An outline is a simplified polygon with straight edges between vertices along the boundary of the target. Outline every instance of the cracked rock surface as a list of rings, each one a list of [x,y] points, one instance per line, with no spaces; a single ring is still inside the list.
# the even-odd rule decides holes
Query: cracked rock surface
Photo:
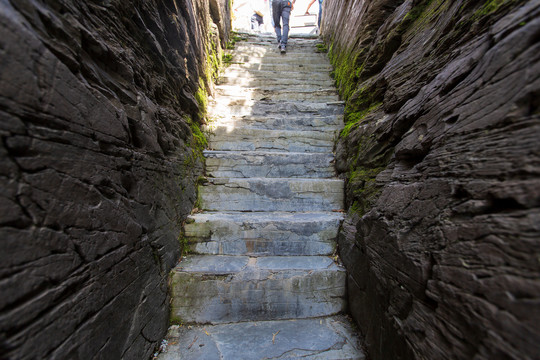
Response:
[[[369,354],[375,359],[450,359],[454,360],[539,359],[540,353],[540,2],[536,0],[497,1],[455,0],[438,1],[380,0],[355,1],[325,0],[324,34],[332,48],[336,67],[354,58],[356,65],[346,64],[354,78],[346,108],[352,112],[368,110],[347,137],[341,138],[336,148],[336,166],[349,180],[346,186],[347,202],[352,208],[339,236],[339,249],[349,273],[348,285],[350,309],[366,337]]]
[[[342,104],[337,100],[335,89],[329,89],[328,59],[316,51],[315,40],[291,39],[286,57],[279,54],[272,38],[251,37],[237,44],[233,59],[240,63],[226,69],[210,111],[216,120],[207,127],[213,132],[209,142],[211,150],[205,151],[207,179],[199,188],[199,205],[203,212],[191,215],[186,223],[184,235],[192,253],[184,257],[171,274],[172,322],[180,325],[171,326],[167,339],[170,347],[160,355],[160,360],[193,359],[364,359],[359,336],[350,327],[349,320],[341,315],[346,309],[346,273],[334,256],[337,232],[343,218],[343,181],[335,177],[333,147],[336,134],[342,127]]]
[[[0,359],[148,359],[167,331],[169,311],[167,276],[180,254],[180,224],[190,212],[196,200],[196,178],[204,171],[200,160],[191,161],[193,139],[188,117],[195,119],[200,110],[194,96],[206,67],[207,49],[228,39],[228,0],[190,1],[148,0],[133,1],[21,0],[1,0],[0,6]],[[214,38],[210,39],[207,30],[214,28]]]

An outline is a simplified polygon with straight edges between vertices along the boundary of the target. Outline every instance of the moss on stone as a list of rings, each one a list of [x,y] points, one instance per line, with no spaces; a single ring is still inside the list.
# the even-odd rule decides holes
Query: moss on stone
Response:
[[[363,110],[347,113],[345,117],[345,125],[343,129],[340,134],[341,137],[347,137],[352,129],[359,125],[364,120],[366,116],[374,111],[379,108],[382,104],[382,102],[376,102],[378,103],[373,103],[369,105],[369,107]]]
[[[477,10],[474,14],[473,18],[477,18],[489,15],[495,12],[504,5],[506,4],[510,4],[518,2],[515,0],[487,0],[482,7]]]
[[[348,180],[348,186],[353,187],[353,201],[348,211],[362,216],[373,206],[381,191],[381,186],[378,186],[376,180],[377,175],[387,167],[385,165],[381,167],[374,168],[364,167],[360,167],[350,172]]]

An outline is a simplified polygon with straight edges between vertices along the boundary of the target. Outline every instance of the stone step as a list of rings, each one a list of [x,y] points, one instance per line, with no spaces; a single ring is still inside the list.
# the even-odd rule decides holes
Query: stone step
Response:
[[[237,151],[205,151],[204,155],[206,159],[206,173],[210,176],[214,177],[241,178],[256,177],[277,178],[330,178],[335,176],[335,172],[333,163],[334,157],[331,153],[304,153],[286,152],[282,153],[276,152],[248,151],[239,152]]]
[[[158,360],[208,360],[212,359],[231,360],[275,359],[279,360],[290,359],[361,360],[365,358],[358,336],[349,320],[343,316],[323,317],[325,318],[248,322],[230,324],[189,326],[172,326],[169,330],[167,337],[168,345],[166,351],[159,355]]]
[[[282,55],[277,47],[277,43],[274,38],[273,42],[259,43],[238,43],[235,45],[234,54],[249,55],[253,53],[259,53],[264,50],[266,54],[272,54],[272,55],[285,57],[292,55],[314,54],[319,55],[325,55],[327,54],[317,53],[318,50],[315,43],[302,43],[297,40],[292,40],[287,43],[287,55]],[[330,63],[326,57],[323,62],[326,63]]]
[[[325,89],[334,87],[335,81],[328,76],[322,76],[317,79],[298,79],[284,78],[280,76],[272,77],[259,77],[261,78],[250,76],[239,76],[233,73],[225,73],[218,79],[218,84],[223,85],[240,85],[248,87],[253,87],[274,86],[278,87],[289,86],[297,86],[299,85],[309,87],[321,88]]]
[[[213,150],[240,151],[275,151],[300,152],[331,153],[334,145],[334,140],[337,136],[337,132],[325,131],[305,131],[283,130],[273,130],[246,128],[238,128],[230,129],[226,127],[216,127],[209,136],[208,143],[208,147]]]
[[[250,88],[234,85],[223,85],[216,88],[216,95],[213,97],[218,101],[223,98],[235,101],[242,99],[249,100],[257,100],[268,99],[273,101],[286,100],[293,100],[300,101],[304,100],[315,101],[322,101],[326,102],[339,101],[339,97],[335,89],[314,88],[316,87],[298,85],[296,86],[285,86],[279,87],[275,86],[271,87]]]
[[[209,178],[207,183],[199,187],[200,208],[209,211],[251,211],[256,212],[263,211],[318,212],[342,210],[344,194],[344,181],[337,179],[311,179],[263,178]]]
[[[255,64],[278,63],[282,63],[300,65],[304,65],[311,64],[315,65],[324,64],[329,64],[325,54],[311,53],[290,53],[285,57],[278,52],[277,53],[262,47],[246,53],[239,52],[241,53],[235,52],[232,58],[231,64],[237,64],[244,63]]]
[[[230,66],[225,72],[223,76],[228,77],[233,77],[251,79],[274,79],[278,78],[285,79],[291,79],[311,81],[314,80],[327,80],[331,79],[330,75],[330,71],[319,71],[315,72],[308,69],[295,69],[285,68],[276,70],[262,69],[249,69],[242,67],[234,66],[236,67]]]
[[[288,64],[285,60],[280,63],[265,63],[261,64],[253,63],[240,63],[234,64],[230,64],[227,70],[244,69],[248,70],[269,71],[285,71],[292,72],[299,71],[309,73],[309,72],[328,73],[333,69],[330,65],[326,63],[314,64]]]
[[[233,116],[218,118],[215,123],[210,123],[204,127],[208,132],[219,127],[225,127],[230,131],[236,128],[247,127],[251,128],[264,129],[297,130],[332,131],[340,130],[343,126],[343,115],[331,115],[325,116],[308,114],[299,114],[293,117],[286,114],[275,114],[272,116]]]
[[[190,253],[222,255],[248,255],[252,256],[277,255],[330,255],[334,253],[338,229],[343,218],[341,213],[330,212],[314,213],[266,212],[253,213],[231,212],[211,213],[207,212],[191,215],[188,219],[185,228],[185,235],[190,247]]]
[[[211,101],[212,106],[209,112],[210,118],[218,119],[223,117],[236,116],[267,116],[271,117],[275,115],[287,115],[293,121],[295,116],[302,116],[309,115],[320,116],[343,115],[344,109],[343,102],[318,102],[296,101],[270,101],[238,100],[230,99],[227,101],[224,100],[218,103]]]
[[[171,315],[173,322],[186,323],[212,324],[242,321],[267,320],[328,316],[342,312],[345,308],[345,290],[346,274],[344,268],[335,264],[331,257],[315,256],[272,256],[258,257],[217,255],[213,256],[190,255],[182,260],[172,272],[171,281]]]

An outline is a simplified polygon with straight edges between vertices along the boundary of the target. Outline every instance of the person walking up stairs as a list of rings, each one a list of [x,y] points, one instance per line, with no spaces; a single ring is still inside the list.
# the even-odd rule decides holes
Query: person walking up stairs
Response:
[[[326,56],[316,53],[315,39],[294,39],[290,44],[288,56],[284,58],[275,47],[275,38],[251,37],[245,42],[237,43],[234,53],[234,64],[227,68],[219,86],[211,112],[216,119],[205,155],[207,181],[199,190],[201,213],[191,215],[184,231],[192,252],[181,260],[171,276],[172,295],[171,314],[173,321],[182,325],[171,325],[168,336],[168,349],[158,357],[162,360],[183,359],[364,359],[359,339],[346,316],[346,273],[335,255],[337,233],[342,217],[344,182],[335,177],[332,151],[335,138],[342,127],[343,104],[339,100],[329,75],[330,67]]]

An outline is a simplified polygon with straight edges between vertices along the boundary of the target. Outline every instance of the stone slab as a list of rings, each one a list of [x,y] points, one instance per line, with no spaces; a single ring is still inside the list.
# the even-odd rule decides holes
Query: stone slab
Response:
[[[285,64],[282,62],[278,63],[242,63],[232,64],[227,68],[232,70],[237,69],[255,70],[272,71],[281,71],[283,70],[290,71],[319,72],[320,73],[324,72],[328,73],[332,70],[332,66],[327,63],[311,64]]]
[[[330,115],[324,116],[307,113],[300,113],[293,117],[286,114],[275,114],[271,116],[260,116],[254,115],[221,117],[206,125],[205,130],[211,131],[220,127],[227,129],[231,129],[244,127],[262,129],[300,130],[307,131],[311,130],[318,131],[335,131],[343,128],[343,115]]]
[[[223,127],[217,127],[211,133],[208,140],[209,148],[213,150],[256,151],[277,151],[298,152],[331,153],[334,145],[334,140],[337,136],[337,132],[327,131],[306,131],[284,130],[274,130],[246,128],[237,128],[231,129]]]
[[[204,155],[206,159],[206,172],[208,176],[217,177],[242,178],[255,177],[278,178],[330,178],[335,176],[334,163],[333,165],[334,156],[329,153],[306,153],[243,151],[205,151]]]
[[[277,115],[288,116],[292,121],[294,117],[310,115],[315,116],[320,116],[343,115],[344,111],[344,107],[343,102],[320,102],[298,101],[286,100],[288,101],[273,101],[269,99],[264,101],[224,99],[218,103],[213,102],[209,112],[210,119],[219,119],[223,117],[234,116],[263,116],[272,117]]]
[[[169,330],[167,337],[168,345],[165,351],[159,355],[158,360],[194,360],[198,359],[215,360],[288,359],[351,360],[358,360],[365,359],[359,340],[359,336],[353,329],[348,319],[342,316],[326,317],[325,318],[271,321],[247,322],[232,324],[196,326],[172,326]]]
[[[248,213],[237,212],[233,213],[203,213],[191,215],[185,227],[185,235],[190,244],[190,249],[193,253],[204,254],[247,255],[257,256],[268,255],[331,255],[335,250],[335,241],[343,215],[339,213],[294,213],[278,212]]]
[[[204,186],[199,186],[200,205],[202,209],[212,211],[291,211],[295,212],[308,211],[333,211],[342,209],[344,182],[338,179],[290,179],[278,178],[274,179],[268,178],[211,178]]]
[[[244,256],[200,255],[190,255],[182,260],[172,272],[172,297],[171,308],[173,321],[180,321],[184,323],[222,323],[240,321],[303,318],[326,316],[342,312],[345,308],[345,287],[346,275],[344,269],[336,264],[330,257],[318,256],[268,256],[256,258],[249,258]]]
[[[248,100],[257,100],[269,99],[273,101],[293,100],[325,101],[323,102],[339,101],[339,97],[335,89],[323,88],[319,86],[305,85],[295,85],[267,86],[256,88],[252,88],[241,85],[221,85],[216,88],[215,100],[219,101],[226,97],[233,101]]]
[[[303,79],[290,79],[279,76],[274,76],[273,78],[261,76],[262,77],[248,76],[246,77],[230,72],[224,74],[218,79],[218,84],[223,85],[241,85],[249,87],[270,86],[284,86],[291,85],[291,86],[300,85],[328,88],[334,85],[335,81],[328,75],[317,78]]]
[[[262,68],[257,69],[255,68],[249,68],[238,66],[227,68],[223,76],[228,77],[237,77],[251,79],[273,79],[277,78],[288,79],[313,80],[325,80],[331,79],[329,70],[323,70],[315,71],[311,69],[290,69],[284,68],[280,69]]]

